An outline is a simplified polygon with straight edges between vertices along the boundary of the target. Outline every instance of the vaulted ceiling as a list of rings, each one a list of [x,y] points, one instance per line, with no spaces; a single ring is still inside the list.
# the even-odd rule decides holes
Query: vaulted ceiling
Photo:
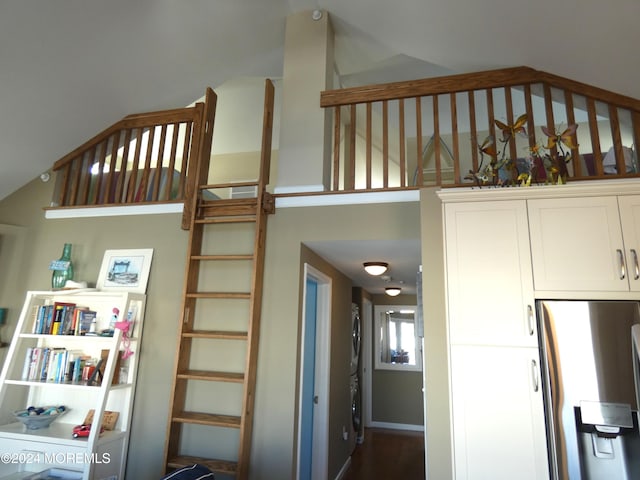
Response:
[[[48,169],[56,160],[127,114],[188,105],[203,95],[205,88],[241,76],[278,78],[282,75],[285,20],[290,13],[318,8],[329,12],[336,34],[336,69],[344,86],[352,86],[525,65],[640,99],[640,63],[638,59],[640,4],[637,0],[539,0],[535,2],[520,0],[318,0],[54,0],[3,0],[0,4],[0,200]]]

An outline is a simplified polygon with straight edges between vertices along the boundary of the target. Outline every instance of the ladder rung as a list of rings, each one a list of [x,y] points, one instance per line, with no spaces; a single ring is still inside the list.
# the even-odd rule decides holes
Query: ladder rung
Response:
[[[244,374],[240,373],[207,371],[201,370],[187,370],[177,374],[178,378],[190,380],[199,380],[214,381],[238,383],[242,383],[244,380]]]
[[[201,457],[189,456],[177,456],[169,459],[167,465],[171,468],[180,468],[186,466],[190,466],[194,464],[200,464],[205,466],[215,473],[228,474],[234,475],[237,470],[237,462],[227,461],[223,460],[209,459]]]
[[[221,415],[196,412],[180,412],[172,417],[173,422],[192,424],[233,428],[240,428],[241,419],[239,416]]]
[[[211,339],[220,339],[243,340],[247,340],[247,332],[239,331],[225,331],[193,330],[195,331],[183,332],[182,335],[184,337],[196,338]]]
[[[191,260],[213,261],[224,260],[253,260],[254,256],[251,254],[234,254],[230,255],[192,255]]]
[[[251,293],[239,292],[194,292],[192,293],[187,293],[186,296],[188,298],[208,298],[215,299],[213,298],[224,299],[251,299]]]
[[[236,216],[222,217],[208,218],[196,219],[194,223],[201,224],[213,224],[236,223],[256,223],[256,215],[248,215],[246,216]]]

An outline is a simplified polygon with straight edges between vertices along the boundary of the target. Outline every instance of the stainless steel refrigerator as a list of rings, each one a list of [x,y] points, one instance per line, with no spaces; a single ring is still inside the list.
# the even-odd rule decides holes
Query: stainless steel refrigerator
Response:
[[[633,333],[640,344],[640,303],[631,301],[553,301],[537,301],[545,407],[551,478],[558,480],[623,480],[640,478],[640,437],[638,433],[638,390],[637,386],[638,358],[633,339]]]

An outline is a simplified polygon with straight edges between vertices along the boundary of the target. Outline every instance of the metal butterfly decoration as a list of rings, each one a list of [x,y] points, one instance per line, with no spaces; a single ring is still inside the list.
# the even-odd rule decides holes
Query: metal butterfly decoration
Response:
[[[572,149],[578,148],[578,145],[574,143],[573,139],[578,126],[577,124],[570,124],[563,132],[559,133],[545,126],[541,126],[543,133],[548,137],[547,142],[546,149],[550,149],[554,148],[557,144],[563,144],[569,148]]]
[[[523,114],[517,118],[516,122],[512,125],[508,125],[498,120],[494,120],[495,124],[502,132],[502,141],[506,142],[518,134],[526,135],[525,125],[527,121],[527,114]]]

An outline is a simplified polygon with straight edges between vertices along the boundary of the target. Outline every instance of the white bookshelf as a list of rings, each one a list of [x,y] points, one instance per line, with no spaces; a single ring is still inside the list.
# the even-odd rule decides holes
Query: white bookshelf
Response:
[[[0,478],[29,478],[30,473],[52,469],[69,472],[70,478],[123,480],[127,453],[139,357],[139,347],[142,335],[146,297],[142,294],[91,290],[73,291],[28,291],[0,377],[0,456]],[[73,303],[75,308],[86,307],[96,312],[96,336],[37,333],[36,325],[38,312],[45,306],[57,303]],[[31,407],[51,406],[65,405],[67,412],[48,427],[32,430],[16,420],[13,412]],[[70,375],[65,376],[34,362],[32,375],[26,375],[30,349],[40,349],[42,353],[46,348],[61,351],[60,367],[66,359],[64,368]],[[80,356],[93,359],[95,363],[103,356],[104,373],[100,382],[89,385],[82,378],[74,377],[71,366],[80,364],[69,360]],[[129,316],[131,323],[126,337],[120,329],[115,329],[112,336],[99,336],[100,332],[109,329],[114,307],[118,309],[118,321],[125,321]],[[74,426],[82,424],[90,409],[95,411],[93,424],[89,436],[76,438],[72,436]],[[118,412],[118,418],[113,429],[100,433],[104,411]],[[127,343],[133,353],[128,359],[121,359]],[[47,378],[44,372],[55,373]]]

